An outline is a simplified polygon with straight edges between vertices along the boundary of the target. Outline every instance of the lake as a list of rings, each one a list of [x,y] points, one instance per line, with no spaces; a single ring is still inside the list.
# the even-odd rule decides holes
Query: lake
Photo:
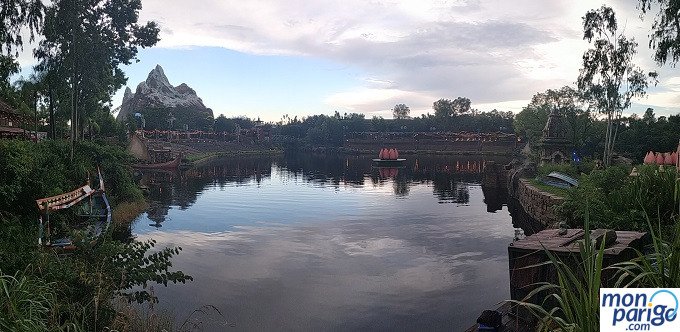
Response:
[[[477,156],[408,156],[403,168],[372,169],[370,156],[288,154],[276,156],[223,158],[189,170],[174,172],[145,172],[138,180],[150,189],[150,208],[133,222],[132,231],[139,239],[155,238],[158,247],[181,246],[184,250],[173,259],[173,267],[193,276],[194,282],[153,288],[161,303],[155,307],[172,309],[180,323],[188,318],[202,322],[205,331],[393,331],[397,330],[460,331],[472,325],[483,309],[494,309],[499,302],[509,298],[507,247],[516,234],[507,208],[493,212],[498,202],[485,203],[485,195],[480,185],[483,167],[488,159],[506,163],[510,160]],[[488,199],[497,200],[497,193],[487,193]],[[209,309],[205,305],[215,306],[221,314]]]

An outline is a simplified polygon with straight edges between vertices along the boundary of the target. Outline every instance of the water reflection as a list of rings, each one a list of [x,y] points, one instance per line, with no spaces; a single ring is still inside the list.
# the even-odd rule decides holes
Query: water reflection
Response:
[[[181,321],[195,309],[207,304],[216,306],[226,317],[203,324],[206,331],[242,330],[349,331],[439,330],[458,331],[472,325],[479,313],[509,296],[507,273],[507,246],[515,234],[508,213],[487,213],[487,194],[479,185],[485,159],[450,156],[408,158],[403,168],[375,169],[367,156],[285,155],[268,157],[247,157],[218,160],[197,168],[177,173],[145,173],[138,178],[150,190],[151,210],[139,217],[133,231],[139,239],[155,238],[160,246],[180,246],[185,249],[174,261],[174,266],[194,276],[195,281],[186,285],[155,289],[163,305],[172,308]]]
[[[222,158],[192,169],[180,171],[137,171],[137,182],[149,189],[151,206],[147,212],[148,217],[155,227],[160,227],[168,214],[169,206],[175,205],[182,209],[186,209],[195,203],[198,196],[203,190],[211,186],[223,187],[233,185],[245,185],[253,181],[258,184],[276,174],[291,181],[300,181],[338,188],[345,186],[362,187],[368,182],[375,187],[380,188],[391,187],[395,196],[400,197],[408,196],[412,186],[420,184],[431,184],[434,196],[442,203],[468,204],[470,199],[469,186],[480,182],[485,163],[484,157],[428,156],[420,156],[409,158],[403,167],[395,168],[373,167],[370,156],[355,156],[304,154],[289,154],[278,156],[247,156]],[[489,206],[490,212],[501,209],[505,202],[499,203],[501,199],[491,197]],[[494,192],[485,193],[485,196],[500,195]]]

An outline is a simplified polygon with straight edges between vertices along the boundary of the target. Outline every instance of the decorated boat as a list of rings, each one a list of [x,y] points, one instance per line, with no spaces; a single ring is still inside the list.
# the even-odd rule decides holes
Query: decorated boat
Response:
[[[133,168],[142,169],[172,169],[176,168],[180,165],[182,157],[181,153],[180,155],[169,161],[156,163],[140,163],[132,164]]]
[[[86,185],[70,192],[36,200],[37,205],[40,210],[38,244],[45,247],[65,251],[75,250],[78,243],[94,245],[111,224],[111,208],[107,198],[103,179],[98,169],[99,189],[92,189],[88,180]],[[58,211],[72,209],[73,220],[56,225],[51,225],[50,215]],[[83,237],[81,242],[72,238],[76,234]]]
[[[379,158],[373,160],[374,166],[381,167],[393,167],[402,165],[406,159],[400,158],[399,157],[397,149],[390,149],[382,148],[379,154]]]

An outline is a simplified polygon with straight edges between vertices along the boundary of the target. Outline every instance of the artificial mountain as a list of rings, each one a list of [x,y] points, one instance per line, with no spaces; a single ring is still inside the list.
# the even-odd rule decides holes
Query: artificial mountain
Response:
[[[206,107],[193,89],[184,83],[175,87],[171,85],[161,66],[157,65],[149,74],[146,80],[138,84],[134,94],[128,86],[126,88],[121,107],[117,117],[117,121],[125,121],[136,113],[140,113],[145,117],[146,129],[166,129],[171,126],[175,129],[182,129],[186,123],[191,130],[202,130],[204,126],[212,124],[213,114],[212,109]],[[174,119],[171,125],[170,118]]]

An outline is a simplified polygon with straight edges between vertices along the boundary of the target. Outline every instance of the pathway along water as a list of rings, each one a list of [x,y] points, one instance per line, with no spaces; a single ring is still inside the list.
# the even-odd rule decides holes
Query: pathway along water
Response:
[[[194,282],[155,288],[161,299],[160,307],[173,309],[180,322],[202,305],[214,305],[224,315],[196,313],[193,317],[202,321],[206,331],[393,331],[397,330],[430,331],[458,331],[467,328],[482,311],[509,297],[507,247],[515,233],[507,208],[490,214],[480,185],[485,157],[453,156],[410,156],[402,169],[374,169],[368,156],[296,155],[272,157],[250,157],[221,159],[197,168],[177,173],[147,172],[140,179],[150,190],[150,209],[136,219],[132,232],[140,239],[155,238],[160,246],[181,246],[184,250],[174,260],[174,267],[192,275]],[[499,206],[498,202],[489,202],[489,206]],[[499,196],[487,193],[488,199]]]

